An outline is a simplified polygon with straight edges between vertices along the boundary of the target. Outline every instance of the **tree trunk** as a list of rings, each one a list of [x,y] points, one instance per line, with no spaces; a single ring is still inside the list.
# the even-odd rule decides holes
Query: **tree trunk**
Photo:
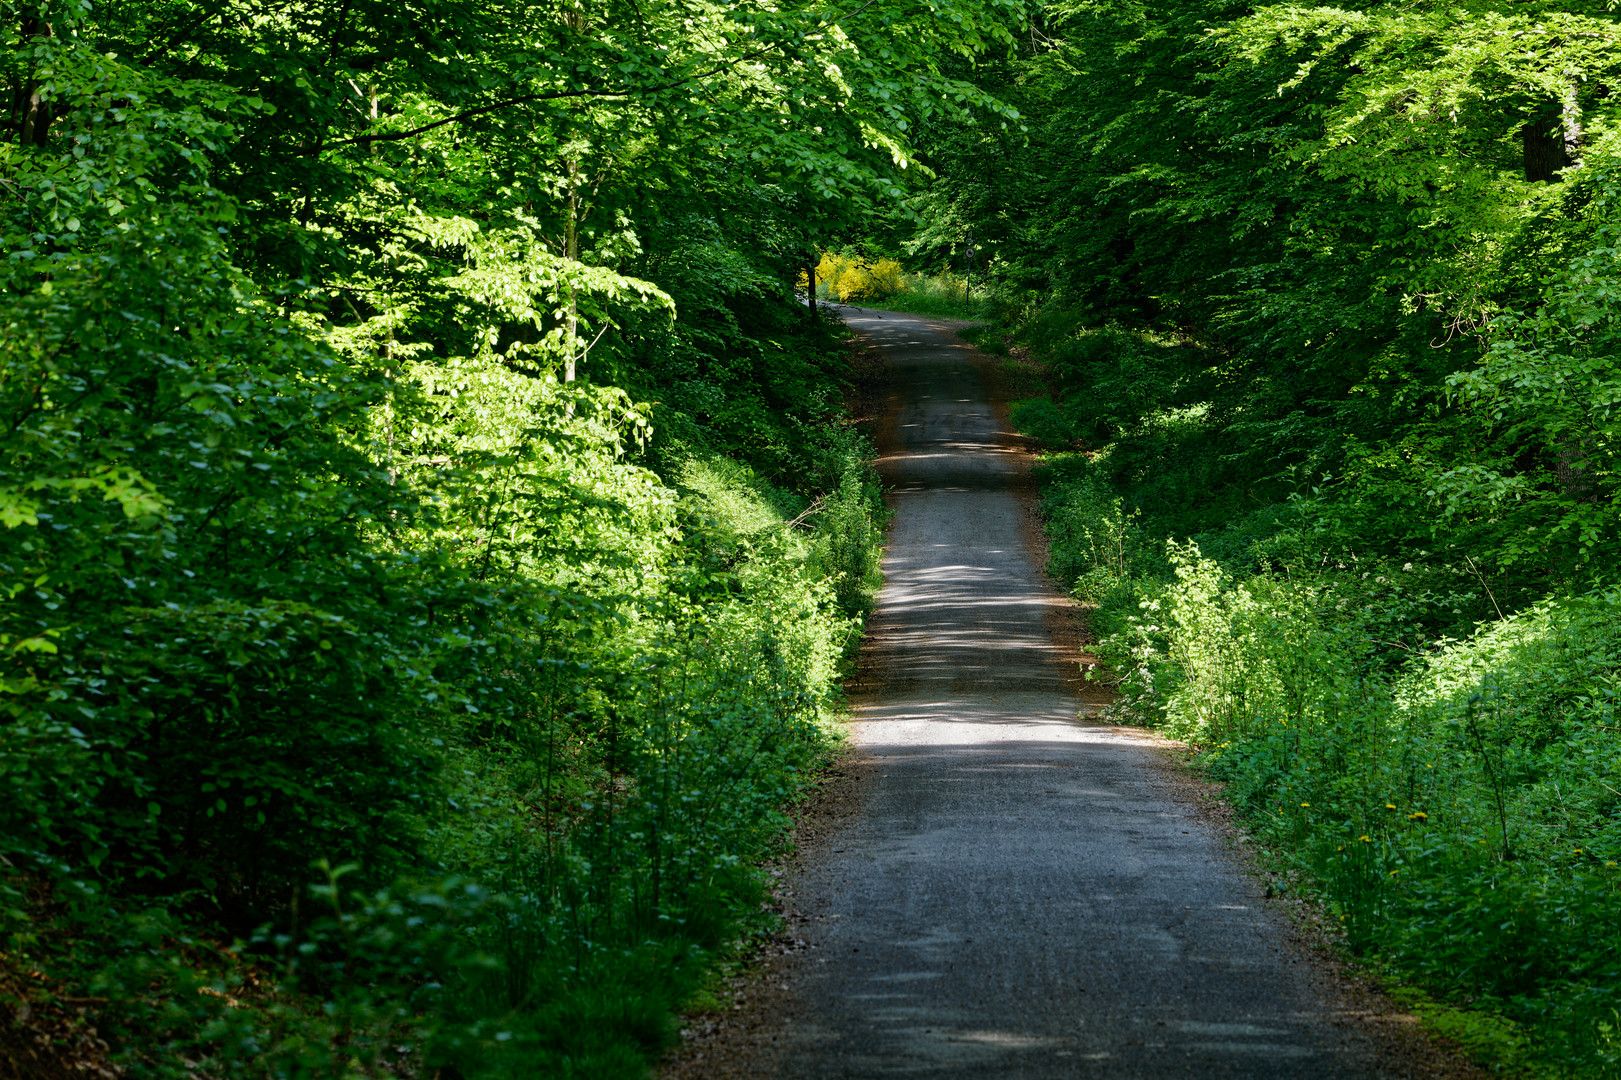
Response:
[[[567,163],[569,191],[568,219],[566,224],[565,255],[570,264],[576,263],[578,259],[578,219],[579,204],[578,181],[578,160],[570,159]],[[572,281],[568,284],[566,326],[567,330],[565,341],[568,352],[564,372],[564,382],[575,382],[577,370],[576,342],[578,338],[578,320],[575,288]]]
[[[1591,440],[1569,434],[1562,440],[1556,450],[1555,461],[1555,472],[1557,481],[1567,496],[1579,502],[1595,502],[1599,491],[1587,473],[1591,451]]]
[[[1532,182],[1555,182],[1560,179],[1559,172],[1575,165],[1578,161],[1582,133],[1581,116],[1574,81],[1567,86],[1560,103],[1547,103],[1540,109],[1535,118],[1522,129],[1523,162],[1525,179]]]
[[[571,156],[564,162],[568,188],[568,210],[565,239],[565,254],[571,279],[567,287],[567,302],[565,346],[567,353],[564,368],[564,381],[570,383],[576,380],[579,356],[576,352],[578,329],[577,296],[572,278],[578,259],[578,229],[580,213],[579,177],[580,165],[578,156]],[[561,24],[577,33],[584,30],[584,8],[577,0],[561,11],[560,18]]]
[[[12,113],[20,144],[41,146],[45,144],[53,117],[49,106],[43,99],[38,82],[30,75],[15,88]],[[21,21],[20,40],[25,43],[39,36],[54,37],[53,28],[35,13],[24,16]]]
[[[965,287],[965,304],[971,302],[971,291],[975,252],[972,227],[968,231],[965,243],[966,266]]]
[[[816,303],[816,261],[814,251],[807,258],[806,266],[807,276],[807,306],[808,318],[814,321],[817,312]]]

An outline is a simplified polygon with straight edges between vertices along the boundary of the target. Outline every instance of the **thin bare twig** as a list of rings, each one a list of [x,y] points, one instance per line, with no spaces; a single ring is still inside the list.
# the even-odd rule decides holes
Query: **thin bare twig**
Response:
[[[592,341],[578,356],[573,358],[573,362],[577,364],[583,361],[591,350],[604,334],[609,325],[606,321],[603,326]]]
[[[1505,617],[1497,603],[1482,573],[1472,558],[1466,554],[1465,559],[1481,583],[1488,597],[1492,603],[1500,621],[1503,621]]]
[[[800,524],[810,515],[823,507],[826,501],[826,496],[818,496],[808,507],[793,519],[784,524],[784,529],[790,529]]]

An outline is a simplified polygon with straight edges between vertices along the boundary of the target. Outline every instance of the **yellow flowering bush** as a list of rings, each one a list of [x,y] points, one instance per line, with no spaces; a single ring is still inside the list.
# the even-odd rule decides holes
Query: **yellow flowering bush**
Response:
[[[904,270],[896,260],[885,258],[870,262],[863,257],[834,252],[824,252],[816,269],[817,295],[837,299],[840,303],[866,299],[883,299],[904,291],[906,287]],[[802,274],[799,285],[805,284]]]

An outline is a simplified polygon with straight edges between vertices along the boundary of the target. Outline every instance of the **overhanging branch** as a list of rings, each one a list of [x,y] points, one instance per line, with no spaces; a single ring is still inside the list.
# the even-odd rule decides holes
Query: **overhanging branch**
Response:
[[[514,106],[542,101],[575,98],[625,98],[640,94],[655,93],[676,88],[690,82],[700,81],[781,47],[781,43],[771,43],[715,65],[706,71],[691,74],[664,84],[648,87],[605,90],[564,90],[519,96],[496,103],[467,110],[434,122],[403,131],[356,136],[320,145],[316,152],[337,147],[408,139],[441,127]],[[820,30],[858,16],[877,0],[866,0],[859,7],[824,24]]]
[[[474,117],[518,105],[540,101],[582,97],[609,98],[629,96],[633,91],[626,89],[608,90],[582,90],[560,91],[525,95],[488,105],[467,110],[428,124],[402,131],[357,136],[325,144],[324,149],[375,142],[404,140],[443,126],[464,121]],[[670,87],[648,88],[656,91]]]

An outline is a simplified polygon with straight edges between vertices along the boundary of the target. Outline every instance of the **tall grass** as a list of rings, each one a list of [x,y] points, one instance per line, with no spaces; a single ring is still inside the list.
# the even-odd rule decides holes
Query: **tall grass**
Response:
[[[867,298],[859,302],[865,306],[935,317],[970,320],[986,318],[990,311],[990,302],[977,296],[970,298],[966,292],[963,279],[950,275],[920,275],[908,274],[903,276],[902,289],[892,294]]]

